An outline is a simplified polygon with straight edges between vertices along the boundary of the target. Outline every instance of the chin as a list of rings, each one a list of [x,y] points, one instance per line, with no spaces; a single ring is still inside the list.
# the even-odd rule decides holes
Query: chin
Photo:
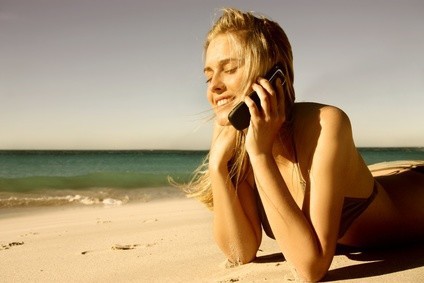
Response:
[[[223,126],[227,126],[231,125],[231,124],[228,119],[227,117],[219,117],[219,115],[216,119],[216,120],[218,124],[218,125]]]
[[[232,110],[234,106],[233,104],[228,104],[220,108],[215,111],[216,119],[217,123],[221,126],[227,126],[231,125],[231,124],[228,119],[228,116],[229,114]]]
[[[221,126],[226,126],[231,125],[228,119],[228,115],[230,111],[221,111],[223,110],[216,112],[216,122]]]

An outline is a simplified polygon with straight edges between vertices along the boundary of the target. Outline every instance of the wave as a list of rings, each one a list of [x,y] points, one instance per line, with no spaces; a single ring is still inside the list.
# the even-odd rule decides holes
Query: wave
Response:
[[[111,198],[101,199],[94,197],[83,196],[78,194],[74,195],[60,196],[41,196],[37,197],[25,196],[13,196],[6,198],[0,198],[0,208],[13,207],[24,207],[31,206],[29,207],[44,206],[58,206],[71,204],[90,205],[96,205],[101,204],[111,206],[118,206],[127,203],[129,199],[120,200]]]
[[[17,192],[29,192],[44,189],[52,189],[59,190],[70,189],[77,190],[91,188],[115,188],[119,189],[146,188],[168,186],[169,184],[168,180],[169,174],[149,173],[131,173],[123,172],[107,173],[103,172],[101,173],[92,173],[84,175],[74,176],[35,176],[15,178],[0,178],[0,191]],[[188,180],[189,174],[181,174],[172,174],[171,177],[182,182]]]
[[[121,172],[107,173],[103,172],[76,176],[35,176],[12,178],[0,178],[0,208],[76,205],[91,205],[114,206],[121,205],[131,202],[145,202],[160,198],[181,197],[183,194],[180,190],[170,185],[168,179],[170,176],[179,182],[186,182],[191,174],[185,173],[178,174]]]
[[[66,205],[83,206],[119,206],[127,203],[142,202],[148,202],[153,200],[169,198],[177,198],[184,197],[184,193],[176,187],[168,187],[142,188],[135,189],[99,188],[92,188],[81,190],[74,190],[68,189],[64,190],[46,189],[30,192],[0,192],[0,208],[25,207],[66,206]]]

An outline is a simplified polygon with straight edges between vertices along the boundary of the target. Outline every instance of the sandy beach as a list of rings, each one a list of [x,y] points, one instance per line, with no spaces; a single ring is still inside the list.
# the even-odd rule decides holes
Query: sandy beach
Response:
[[[116,207],[65,207],[11,210],[7,209],[0,210],[0,282],[289,282],[298,281],[295,273],[279,251],[276,243],[265,236],[256,261],[242,266],[228,267],[225,258],[214,243],[212,235],[212,213],[195,200],[179,198],[125,205]],[[405,247],[367,251],[340,250],[335,257],[328,274],[323,281],[334,282],[424,282],[424,244]]]

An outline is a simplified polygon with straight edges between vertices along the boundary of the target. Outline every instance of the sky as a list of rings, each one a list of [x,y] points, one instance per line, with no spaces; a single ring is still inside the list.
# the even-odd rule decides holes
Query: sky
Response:
[[[344,110],[350,116],[356,145],[361,147],[410,146],[424,146],[424,1],[393,0],[243,1],[158,0],[154,1],[128,0],[0,0],[0,149],[175,149],[196,150],[209,148],[212,128],[212,111],[206,99],[206,85],[203,73],[203,42],[206,34],[220,14],[221,7],[232,7],[265,15],[281,25],[290,39],[294,55],[296,101],[311,101],[334,105]]]

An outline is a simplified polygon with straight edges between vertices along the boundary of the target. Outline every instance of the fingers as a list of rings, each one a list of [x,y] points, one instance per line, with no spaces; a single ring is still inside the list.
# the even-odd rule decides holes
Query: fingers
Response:
[[[264,122],[274,121],[278,124],[282,124],[285,119],[285,103],[283,87],[283,83],[281,79],[277,78],[274,85],[264,78],[260,78],[257,82],[252,85],[252,89],[257,93],[260,99],[261,107],[258,108],[250,97],[245,97],[245,102],[249,109],[251,116],[251,122],[257,126],[261,120]]]
[[[278,95],[277,104],[278,104],[277,107],[278,116],[282,118],[284,121],[285,117],[285,98],[283,88],[285,81],[283,83],[282,81],[279,77],[276,81],[276,87]]]
[[[231,130],[232,127],[226,126],[224,127],[220,127],[216,129],[216,133],[211,145],[209,153],[209,168],[213,168],[217,169],[222,168],[226,168],[229,161],[233,157],[236,147],[236,132]]]
[[[260,97],[262,103],[262,99],[266,105],[264,109],[265,113],[271,115],[269,116],[273,116],[277,110],[277,94],[275,90],[273,85],[267,80],[261,77],[258,81],[259,85],[263,88],[264,91],[260,92],[261,93]]]
[[[258,83],[254,83],[251,88],[255,91],[259,98],[260,102],[260,107],[255,107],[256,111],[254,111],[251,115],[256,118],[256,115],[258,116],[257,118],[263,118],[268,119],[270,116],[271,111],[272,107],[271,101],[269,95],[263,86]]]
[[[251,116],[259,116],[264,119],[268,120],[278,115],[278,93],[280,92],[277,88],[277,93],[272,84],[267,80],[263,78],[260,78],[257,83],[252,84],[252,89],[256,92],[260,100],[261,107],[259,108],[255,105],[250,102],[251,101],[250,97],[246,97],[245,101],[247,105],[251,111]],[[282,90],[281,88],[278,89]]]

